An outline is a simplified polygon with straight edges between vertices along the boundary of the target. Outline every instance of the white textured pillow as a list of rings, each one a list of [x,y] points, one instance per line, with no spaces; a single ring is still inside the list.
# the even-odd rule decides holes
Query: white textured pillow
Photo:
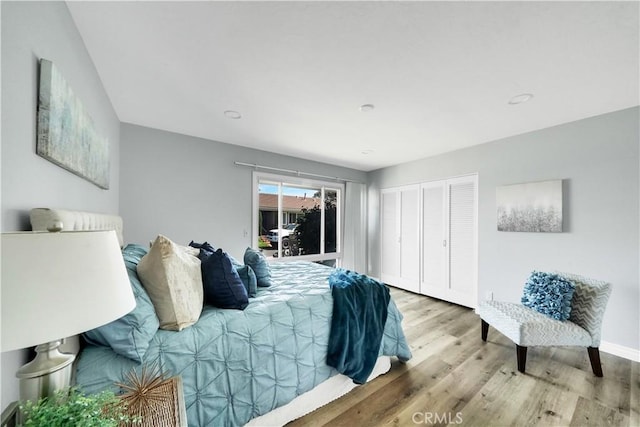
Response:
[[[162,329],[179,331],[193,324],[199,319],[203,306],[203,286],[200,261],[196,255],[198,251],[176,244],[163,235],[158,235],[150,250],[139,262],[137,268],[138,275],[153,304]]]

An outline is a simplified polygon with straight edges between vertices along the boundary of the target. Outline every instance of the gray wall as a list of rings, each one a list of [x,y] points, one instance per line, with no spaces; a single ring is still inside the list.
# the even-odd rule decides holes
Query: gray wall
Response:
[[[445,154],[375,171],[369,173],[369,274],[379,276],[380,245],[379,190],[383,188],[478,172],[479,180],[478,278],[480,299],[493,290],[495,299],[518,301],[526,278],[532,270],[560,270],[608,281],[614,285],[603,325],[603,341],[640,350],[639,313],[640,294],[639,273],[639,108],[632,108],[513,137]],[[498,232],[496,222],[496,187],[502,185],[563,178],[564,233],[518,233]]]
[[[119,122],[95,69],[64,2],[1,2],[2,101],[1,122],[1,171],[2,231],[29,230],[28,211],[35,207],[56,207],[110,213],[117,213],[119,200]],[[35,154],[38,71],[38,58],[47,58],[57,66],[92,117],[97,130],[109,139],[111,154],[111,175],[110,190],[103,190]],[[9,402],[18,399],[18,384],[13,374],[25,360],[25,351],[2,353],[2,389],[1,404],[3,409]]]
[[[123,123],[121,137],[122,144],[120,205],[125,227],[125,241],[145,244],[161,233],[178,243],[187,244],[192,240],[209,242],[216,247],[220,247],[235,257],[241,260],[245,249],[253,243],[251,236],[252,216],[252,168],[236,166],[233,161],[238,161],[356,180],[366,182],[366,173],[358,171],[247,148]]]

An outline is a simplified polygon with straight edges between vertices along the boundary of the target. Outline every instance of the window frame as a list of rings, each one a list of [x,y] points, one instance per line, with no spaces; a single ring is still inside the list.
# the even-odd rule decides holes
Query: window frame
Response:
[[[325,219],[324,202],[321,211],[320,254],[289,256],[285,257],[281,256],[282,250],[281,245],[278,246],[278,257],[267,257],[268,262],[288,262],[302,260],[315,262],[335,260],[336,265],[340,265],[342,256],[343,238],[344,204],[345,183],[316,179],[310,179],[287,175],[253,171],[252,180],[252,248],[257,249],[257,236],[259,236],[259,187],[261,181],[269,181],[277,184],[280,189],[288,185],[321,189],[321,200],[325,200],[325,190],[337,191],[336,206],[336,252],[325,253],[325,235],[324,231]],[[283,224],[282,205],[282,191],[278,192],[278,229],[282,228]]]

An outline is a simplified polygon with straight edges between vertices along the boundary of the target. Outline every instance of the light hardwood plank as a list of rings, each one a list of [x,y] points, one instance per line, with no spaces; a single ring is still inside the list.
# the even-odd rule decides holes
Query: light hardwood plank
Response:
[[[629,426],[640,426],[640,363],[633,363],[632,361],[631,367],[630,384],[631,382],[630,393],[630,419]]]
[[[573,418],[570,424],[572,426],[580,427],[588,425],[595,426],[612,426],[629,425],[629,421],[628,417],[613,409],[581,397],[577,403],[573,417]]]

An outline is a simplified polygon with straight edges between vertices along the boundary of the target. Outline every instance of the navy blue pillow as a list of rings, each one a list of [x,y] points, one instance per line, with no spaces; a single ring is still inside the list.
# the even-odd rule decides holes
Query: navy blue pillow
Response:
[[[571,310],[571,303],[575,289],[575,285],[571,282],[556,274],[543,272],[533,271],[525,284],[522,298],[521,299],[522,304],[550,317],[554,319],[564,321],[569,319]]]
[[[205,241],[204,243],[197,243],[193,241],[192,240],[189,244],[189,246],[200,249],[204,249],[210,252],[215,252],[215,249],[209,243]]]
[[[248,296],[247,291],[235,268],[234,268],[228,255],[220,249],[214,252],[210,251],[201,246],[198,257],[201,261],[201,266],[204,294],[204,302],[219,308],[243,310],[248,304]]]
[[[235,266],[236,270],[238,273],[247,291],[248,296],[251,298],[256,296],[257,292],[257,279],[255,274],[253,270],[250,266],[246,265],[240,266]],[[231,261],[233,262],[233,258]]]

